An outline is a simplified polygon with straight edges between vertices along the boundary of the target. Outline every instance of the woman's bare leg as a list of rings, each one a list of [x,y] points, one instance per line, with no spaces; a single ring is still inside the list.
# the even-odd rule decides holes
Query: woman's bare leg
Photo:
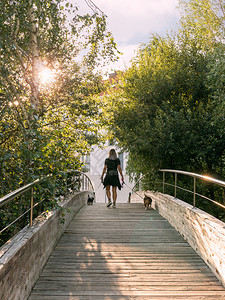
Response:
[[[116,203],[117,197],[117,187],[112,187],[113,201],[115,203]]]
[[[111,200],[111,194],[110,189],[110,185],[107,185],[106,188],[106,193],[108,200]]]
[[[106,193],[108,200],[108,202],[107,207],[110,207],[112,205],[111,198],[110,186],[108,184],[106,187]]]

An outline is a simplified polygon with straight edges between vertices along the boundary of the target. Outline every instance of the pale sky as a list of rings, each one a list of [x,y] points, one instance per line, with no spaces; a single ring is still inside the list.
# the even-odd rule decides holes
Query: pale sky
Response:
[[[175,29],[179,21],[178,0],[92,0],[107,16],[108,28],[112,32],[119,51],[123,52],[123,55],[119,62],[108,66],[107,71],[115,69],[124,69],[124,67],[129,65],[130,60],[134,55],[137,48],[142,44],[148,42],[152,34],[164,35],[174,29]]]
[[[123,54],[119,61],[104,68],[104,72],[111,72],[115,70],[122,70],[129,66],[129,63],[131,59],[135,54],[139,46],[144,43],[147,43],[152,34],[158,34],[163,36],[168,32],[175,30],[179,21],[179,12],[177,8],[179,0],[92,0],[95,5],[107,15],[108,29],[112,32],[119,51],[123,53]],[[87,6],[84,0],[76,0],[76,2],[80,8]]]

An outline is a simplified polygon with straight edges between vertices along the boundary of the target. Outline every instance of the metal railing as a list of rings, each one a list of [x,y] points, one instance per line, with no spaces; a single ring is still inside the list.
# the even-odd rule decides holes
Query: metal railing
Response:
[[[199,179],[203,181],[208,182],[221,187],[223,188],[223,198],[225,198],[225,182],[211,177],[189,172],[179,170],[163,169],[158,170],[163,173],[163,181],[151,181],[152,184],[162,185],[162,192],[165,193],[165,186],[169,186],[174,188],[174,191],[173,195],[176,199],[178,189],[189,193],[193,194],[193,207],[196,207],[196,196],[207,200],[211,202],[224,209],[225,209],[225,205],[221,204],[221,203],[203,195],[199,193],[197,193],[196,183],[196,179]],[[178,183],[178,174],[188,176],[193,178],[193,186],[192,184],[193,189],[192,190],[178,186],[177,181]],[[136,195],[135,189],[140,185],[143,178],[144,178],[149,174],[144,174],[136,181],[132,189],[132,193],[129,194],[128,202],[132,201],[131,200],[131,194],[135,193]],[[166,182],[166,173],[174,174],[174,184],[173,184]],[[150,183],[148,180],[148,184]]]
[[[137,191],[135,191],[138,186],[138,190],[140,188],[140,184],[142,179],[147,175],[145,173],[144,175],[140,175],[142,176],[134,183],[132,188],[130,188],[130,190],[128,198],[128,203],[131,203],[131,198],[132,194],[136,194],[137,196],[143,200],[143,197],[137,193],[135,192]],[[125,185],[127,186],[126,183]]]
[[[143,174],[145,175],[141,175],[141,176],[134,184],[132,188],[132,193],[134,193],[136,188],[140,186],[139,185],[141,181],[147,174]]]
[[[14,191],[1,198],[0,199],[0,209],[4,205],[12,201],[18,197],[23,195],[30,190],[30,208],[23,213],[23,214],[19,216],[9,224],[0,230],[0,234],[18,221],[24,216],[30,212],[30,226],[34,225],[33,224],[33,212],[34,208],[42,203],[45,199],[42,200],[34,205],[34,188],[38,185],[40,185],[45,182],[53,179],[52,174],[47,176],[43,177]],[[59,173],[60,179],[65,182],[64,191],[58,191],[59,195],[65,198],[69,194],[76,192],[83,191],[94,191],[94,187],[92,182],[88,176],[83,172],[75,170],[68,171]],[[57,192],[57,188],[58,187],[54,186],[53,197],[54,198]]]
[[[218,186],[225,188],[225,182],[208,176],[200,175],[195,173],[177,170],[163,169],[158,170],[163,173],[163,183],[162,181],[163,189],[163,193],[165,193],[165,185],[174,187],[174,196],[176,199],[177,193],[177,189],[179,189],[189,193],[193,194],[193,207],[197,206],[196,205],[196,196],[198,196],[207,200],[225,209],[225,205],[222,204],[216,201],[198,193],[197,194],[196,187],[196,179],[198,179],[209,182]],[[178,174],[180,174],[188,176],[193,178],[193,190],[186,189],[181,187],[177,185],[177,179]],[[170,173],[174,174],[174,184],[167,183],[166,180],[166,173]]]

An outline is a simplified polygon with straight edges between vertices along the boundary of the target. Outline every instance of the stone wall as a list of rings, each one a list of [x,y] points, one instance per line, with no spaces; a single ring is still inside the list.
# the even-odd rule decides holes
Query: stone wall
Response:
[[[62,223],[61,214],[59,210],[50,212],[46,218],[40,217],[35,220],[32,227],[27,226],[22,230],[13,238],[0,248],[0,300],[26,300],[32,289],[51,253],[65,230],[74,216],[87,201],[88,194],[92,194],[89,192],[81,192],[69,197],[66,201],[62,202],[61,206],[70,209],[70,212],[65,212],[64,223]]]
[[[159,193],[158,192],[154,193],[149,191],[145,193],[153,199],[152,207],[159,211],[162,216],[169,221],[172,226],[177,230],[206,263],[212,271],[225,287],[225,224],[207,213],[171,196]]]

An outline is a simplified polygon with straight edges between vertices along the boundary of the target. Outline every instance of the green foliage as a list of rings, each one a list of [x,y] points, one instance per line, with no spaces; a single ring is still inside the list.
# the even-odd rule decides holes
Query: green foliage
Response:
[[[103,90],[102,77],[93,71],[100,61],[116,59],[117,55],[116,45],[110,32],[107,31],[106,16],[100,11],[81,15],[76,7],[64,1],[44,0],[2,0],[0,4],[0,141],[0,197],[19,187],[28,183],[41,176],[51,174],[55,176],[60,171],[64,171],[68,169],[78,169],[82,167],[80,157],[90,151],[91,145],[101,141],[99,117],[100,119],[99,104],[94,96]],[[50,81],[44,81],[41,72],[46,68],[52,72]],[[20,212],[17,201],[9,209]],[[6,225],[5,216],[2,225]],[[23,201],[27,205],[28,200],[24,199]],[[57,204],[53,201],[50,206]]]
[[[141,49],[137,60],[124,76],[124,82],[121,98],[116,102],[113,118],[115,135],[126,150],[142,157],[148,162],[148,166],[156,170],[161,167],[180,168],[202,172],[207,170],[213,170],[212,146],[212,141],[223,144],[223,140],[219,141],[219,134],[216,129],[215,123],[212,122],[212,117],[213,104],[209,96],[210,92],[205,79],[208,73],[208,58],[196,49],[196,45],[182,44],[178,47],[175,40],[154,37],[147,47]],[[214,156],[221,155],[218,149]]]
[[[205,1],[192,0],[183,2],[185,9],[180,29],[176,36],[172,35],[167,37],[153,36],[147,45],[143,45],[134,59],[132,65],[122,76],[120,80],[121,84],[118,90],[111,97],[114,109],[110,116],[108,124],[117,139],[120,146],[129,153],[128,171],[133,178],[139,178],[142,174],[146,174],[145,181],[151,186],[150,182],[158,179],[158,172],[159,168],[178,169],[211,175],[221,179],[225,179],[225,151],[224,80],[224,20],[223,11],[224,5],[222,1]],[[223,199],[210,189],[204,189],[208,196],[219,196],[215,199],[223,203]],[[216,211],[215,215],[221,215]]]
[[[224,37],[225,5],[224,0],[179,0],[180,6],[180,10],[182,15],[181,24],[181,33],[189,39],[192,39],[200,45],[207,51],[211,50],[218,42],[224,42]]]

